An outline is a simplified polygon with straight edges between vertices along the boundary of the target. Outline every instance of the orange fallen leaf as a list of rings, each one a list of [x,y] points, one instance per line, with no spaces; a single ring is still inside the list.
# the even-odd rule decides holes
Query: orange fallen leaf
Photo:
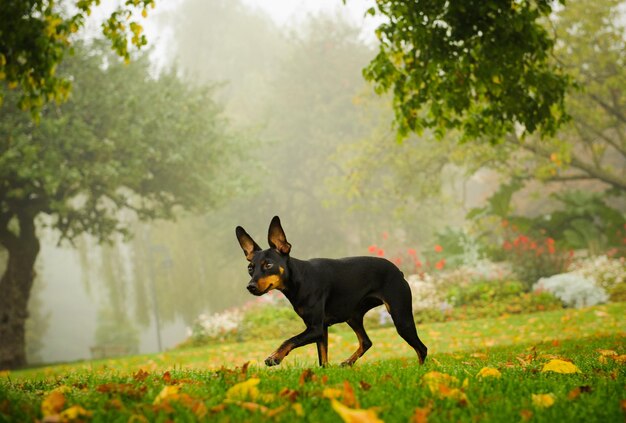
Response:
[[[352,387],[348,381],[344,379],[342,397],[342,401],[345,406],[356,408],[360,408],[360,405]]]
[[[533,416],[533,412],[530,410],[526,409],[522,409],[520,412],[520,415],[523,421],[529,421]]]
[[[623,364],[626,363],[626,354],[622,354],[614,357],[613,358],[615,362]]]
[[[440,383],[438,393],[440,398],[446,398],[451,399],[457,401],[462,405],[466,405],[468,402],[468,400],[464,392],[463,392],[458,388],[452,388]]]
[[[598,354],[599,352],[601,356],[617,356],[618,354],[616,351],[612,350],[602,349],[598,349]]]
[[[169,371],[167,371],[162,375],[162,379],[164,383],[169,384],[170,384],[172,379]]]
[[[278,395],[281,397],[287,398],[288,399],[292,402],[294,402],[297,398],[299,396],[299,392],[286,387],[280,391]]]
[[[437,393],[440,384],[449,385],[453,384],[456,385],[460,382],[456,377],[443,373],[435,371],[431,371],[427,373],[422,377],[423,384],[424,382],[432,393]]]
[[[546,394],[532,394],[532,401],[533,405],[539,408],[549,408],[555,403],[556,399],[555,395],[551,393]]]
[[[542,368],[541,372],[554,372],[563,374],[580,373],[580,371],[577,366],[570,362],[559,359],[553,359],[546,363]]]
[[[332,407],[337,413],[345,423],[384,423],[383,420],[379,419],[375,411],[370,409],[353,409],[348,407],[344,405],[340,402],[332,398],[331,403]]]
[[[429,415],[431,411],[431,407],[426,407],[422,408],[416,408],[411,418],[411,423],[427,423],[428,419],[428,415]]]
[[[144,381],[149,375],[150,374],[146,371],[142,369],[140,369],[133,375],[133,379],[134,379],[137,381]]]
[[[368,383],[362,380],[359,382],[360,388],[366,391],[370,389],[371,388],[371,384]]]
[[[303,385],[310,380],[311,380],[314,375],[311,369],[304,369],[299,378],[299,385]]]

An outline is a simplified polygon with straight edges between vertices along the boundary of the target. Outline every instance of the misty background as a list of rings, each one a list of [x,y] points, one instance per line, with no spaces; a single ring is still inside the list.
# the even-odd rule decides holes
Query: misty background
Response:
[[[190,85],[210,86],[236,136],[227,163],[229,174],[237,176],[223,190],[211,213],[201,216],[182,215],[176,222],[136,223],[133,238],[102,246],[86,235],[73,245],[58,244],[58,234],[44,229],[35,285],[30,299],[27,346],[30,363],[86,359],[97,355],[97,347],[109,344],[126,345],[131,353],[147,353],[170,348],[186,339],[187,329],[201,313],[213,313],[249,302],[247,265],[234,235],[234,226],[241,225],[265,248],[267,228],[273,215],[280,216],[295,258],[336,257],[368,254],[368,246],[385,242],[421,250],[445,227],[462,225],[467,211],[480,204],[498,187],[497,173],[475,169],[470,172],[447,157],[448,144],[432,144],[432,139],[413,137],[400,144],[396,142],[390,98],[377,96],[360,74],[376,52],[373,21],[364,17],[369,2],[349,0],[345,6],[339,1],[267,2],[247,0],[180,0],[159,4],[146,23],[153,73],[174,72]],[[535,213],[541,213],[542,198],[537,198]],[[431,156],[413,153],[421,149],[431,151]]]

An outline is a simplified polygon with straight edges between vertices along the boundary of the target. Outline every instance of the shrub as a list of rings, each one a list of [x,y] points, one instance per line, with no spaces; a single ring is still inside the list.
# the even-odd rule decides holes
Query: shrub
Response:
[[[622,257],[618,259],[610,258],[606,256],[598,256],[579,260],[572,265],[573,272],[579,274],[585,278],[593,280],[597,286],[604,288],[607,292],[611,301],[626,301],[626,260]]]
[[[602,287],[596,286],[593,280],[584,277],[576,273],[562,273],[546,278],[541,278],[534,287],[534,291],[546,291],[551,293],[561,300],[566,307],[571,307],[580,308],[594,305],[606,302],[609,298],[606,292]]]

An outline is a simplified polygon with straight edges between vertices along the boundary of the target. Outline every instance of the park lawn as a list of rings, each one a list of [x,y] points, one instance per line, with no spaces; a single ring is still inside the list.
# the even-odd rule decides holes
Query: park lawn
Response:
[[[425,366],[419,366],[413,352],[390,328],[369,331],[375,346],[352,368],[342,368],[335,365],[323,369],[316,366],[315,346],[308,346],[292,352],[279,367],[267,368],[259,364],[281,341],[268,339],[269,334],[259,334],[260,341],[221,345],[111,360],[78,363],[2,373],[0,377],[0,421],[31,421],[37,419],[52,421],[155,421],[178,420],[245,421],[278,420],[339,421],[354,409],[369,421],[407,422],[413,417],[418,421],[623,421],[626,414],[626,302],[577,310],[567,310],[498,318],[419,325],[420,336],[429,348],[429,357]],[[338,363],[356,348],[356,340],[353,334],[339,328],[330,335],[330,363]],[[554,359],[558,370],[575,371],[567,374],[541,370]]]

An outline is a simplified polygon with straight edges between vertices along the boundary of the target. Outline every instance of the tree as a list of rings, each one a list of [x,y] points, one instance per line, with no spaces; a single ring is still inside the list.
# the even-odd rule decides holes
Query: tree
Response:
[[[228,178],[228,147],[231,141],[209,88],[191,88],[181,82],[173,72],[154,79],[149,77],[147,57],[125,67],[112,55],[103,53],[100,45],[87,48],[78,43],[76,56],[67,60],[59,71],[63,78],[72,78],[74,85],[70,101],[60,106],[47,105],[43,108],[41,124],[36,125],[17,108],[18,97],[9,93],[0,122],[0,194],[0,242],[8,252],[7,267],[0,281],[0,368],[13,368],[24,364],[24,323],[27,317],[27,305],[34,275],[33,268],[39,251],[38,222],[58,230],[62,239],[72,240],[84,232],[106,241],[115,233],[127,234],[134,216],[141,220],[174,218],[179,210],[205,210],[226,194],[222,178]],[[44,220],[37,220],[44,215],[49,216]]]
[[[373,82],[378,93],[392,91],[396,126],[400,137],[404,138],[410,132],[421,134],[424,129],[432,129],[440,138],[451,129],[459,129],[463,140],[473,140],[484,137],[495,141],[519,126],[529,133],[553,134],[566,119],[564,108],[564,95],[571,81],[552,57],[554,38],[544,24],[554,7],[551,0],[511,0],[419,1],[380,0],[368,12],[386,19],[375,31],[380,43],[379,52],[364,70],[365,79]]]
[[[83,27],[93,8],[99,5],[100,0],[76,0],[69,2],[49,0],[3,0],[0,10],[0,81],[7,82],[0,87],[0,105],[7,89],[17,89],[21,92],[18,104],[22,110],[30,110],[34,117],[38,117],[44,103],[54,100],[58,102],[66,100],[71,86],[70,80],[59,75],[56,70],[75,42],[73,35]],[[129,42],[138,48],[147,43],[142,27],[133,16],[139,11],[143,17],[147,16],[147,9],[155,5],[154,0],[124,0],[102,24],[102,32],[109,40],[114,51],[126,60],[130,60]]]

